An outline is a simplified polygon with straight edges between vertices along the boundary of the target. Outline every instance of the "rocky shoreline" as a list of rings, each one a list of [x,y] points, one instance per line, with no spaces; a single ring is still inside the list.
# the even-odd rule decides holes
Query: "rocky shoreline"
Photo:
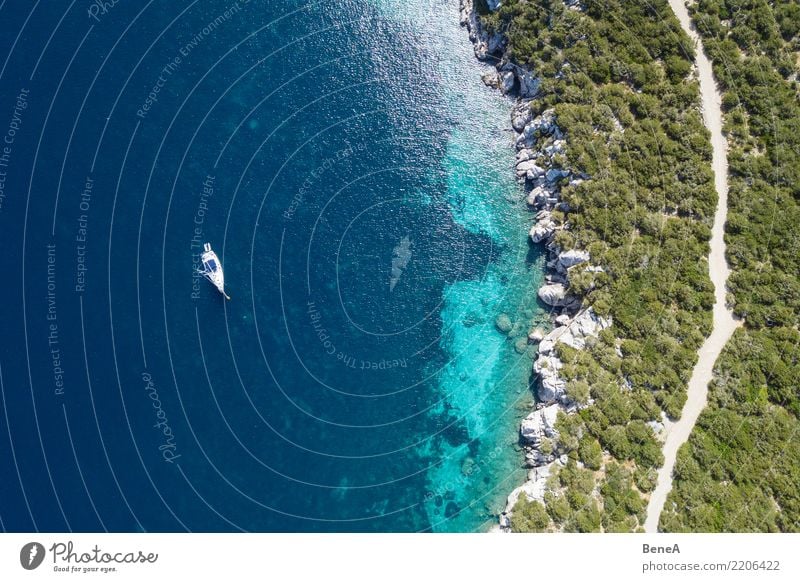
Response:
[[[538,291],[538,298],[551,309],[552,331],[546,334],[542,329],[531,329],[528,334],[528,343],[538,344],[538,353],[532,371],[536,378],[536,409],[521,422],[520,437],[529,471],[527,481],[508,496],[506,508],[499,518],[500,530],[510,531],[511,511],[522,494],[529,500],[543,502],[548,480],[556,464],[564,465],[568,457],[559,450],[556,423],[559,413],[573,414],[581,407],[567,395],[567,381],[559,374],[564,365],[557,353],[557,344],[563,344],[580,351],[603,330],[611,326],[611,319],[597,315],[591,307],[583,309],[581,298],[569,293],[569,275],[584,271],[601,272],[603,267],[591,265],[589,252],[579,249],[563,249],[556,243],[556,233],[569,228],[567,203],[562,200],[561,189],[564,185],[575,186],[591,178],[567,168],[564,153],[568,143],[552,108],[534,116],[531,106],[539,94],[541,82],[535,73],[510,61],[505,54],[507,39],[500,33],[488,34],[481,25],[472,0],[460,0],[461,24],[467,28],[477,59],[495,65],[482,76],[483,82],[514,99],[510,117],[515,136],[516,174],[525,183],[526,201],[536,220],[529,233],[532,243],[544,245],[548,252],[546,283]],[[497,0],[487,0],[488,9],[496,10],[501,2]],[[579,2],[568,2],[571,8],[580,10]]]

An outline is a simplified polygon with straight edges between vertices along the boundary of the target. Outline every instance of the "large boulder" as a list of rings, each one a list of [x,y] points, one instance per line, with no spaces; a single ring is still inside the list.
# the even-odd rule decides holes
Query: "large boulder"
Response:
[[[586,344],[586,340],[591,337],[596,337],[599,333],[612,325],[612,319],[609,317],[603,317],[599,316],[590,308],[577,315],[568,328],[568,333],[561,337],[559,340],[576,349],[583,349]]]
[[[541,80],[534,76],[532,72],[518,68],[517,77],[519,81],[519,95],[523,98],[531,98],[535,97],[539,94],[541,85]]]
[[[550,212],[544,210],[539,216],[537,223],[532,227],[529,234],[533,243],[538,243],[547,239],[556,231],[556,224],[551,217]]]
[[[500,33],[496,33],[489,36],[487,43],[487,49],[490,53],[495,54],[501,53],[505,47],[506,43],[506,38],[504,34]]]
[[[554,438],[558,435],[555,426],[556,419],[560,407],[557,403],[535,410],[524,419],[521,424],[520,431],[522,438],[529,443],[533,445],[539,444],[543,438]]]
[[[597,337],[600,332],[611,326],[613,320],[609,317],[602,317],[597,315],[592,308],[588,308],[580,313],[571,321],[569,325],[558,329],[564,331],[553,340],[553,345],[556,343],[563,343],[577,349],[584,349],[589,338]],[[547,336],[540,344],[540,354],[542,343],[547,348],[549,344],[544,344],[551,336]]]
[[[545,185],[538,185],[531,190],[526,199],[527,204],[531,206],[542,207],[548,204],[548,201],[555,195]]]
[[[522,132],[524,128],[533,118],[532,112],[530,108],[530,103],[527,101],[519,101],[514,107],[511,112],[512,126],[517,133]]]
[[[537,394],[539,401],[547,403],[561,399],[565,392],[566,388],[566,381],[560,377],[559,372],[564,365],[556,355],[540,355],[534,363],[534,372],[539,376],[539,387]]]
[[[545,173],[544,169],[538,166],[536,160],[529,159],[517,163],[516,168],[517,175],[521,177],[526,176],[532,174],[537,176]]]
[[[500,77],[498,73],[495,69],[491,69],[482,74],[481,78],[484,84],[489,87],[496,88],[500,87],[501,82]]]
[[[508,334],[513,328],[513,323],[508,315],[501,313],[496,317],[495,324],[496,328],[503,334]]]
[[[590,257],[589,253],[585,250],[574,249],[562,252],[558,254],[558,269],[564,271],[575,265],[588,261]]]
[[[569,176],[569,171],[563,169],[557,168],[548,169],[545,175],[545,178],[548,183],[554,184],[564,177]]]
[[[524,134],[532,136],[536,134],[545,135],[549,135],[553,134],[556,127],[555,114],[554,109],[547,109],[539,115],[532,119],[525,127],[523,131]]]
[[[559,340],[568,330],[568,326],[557,326],[540,341],[538,352],[541,355],[550,355],[553,353],[555,345]]]
[[[527,336],[529,341],[532,342],[537,343],[541,342],[545,335],[544,331],[541,328],[537,327],[529,330]]]
[[[580,299],[576,297],[567,294],[567,290],[564,284],[560,283],[551,283],[541,287],[538,292],[538,297],[546,304],[553,307],[574,307],[580,303]]]
[[[517,152],[516,157],[516,162],[518,163],[526,161],[531,160],[537,157],[537,153],[534,149],[523,148]]]
[[[513,73],[507,71],[500,73],[500,88],[503,93],[509,93],[513,88],[515,79]]]

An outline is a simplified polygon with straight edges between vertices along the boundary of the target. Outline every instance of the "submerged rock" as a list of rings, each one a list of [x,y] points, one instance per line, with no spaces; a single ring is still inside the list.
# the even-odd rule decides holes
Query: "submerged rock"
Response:
[[[513,329],[513,324],[509,316],[503,313],[504,314],[500,314],[496,317],[495,324],[496,328],[502,333],[507,334]]]

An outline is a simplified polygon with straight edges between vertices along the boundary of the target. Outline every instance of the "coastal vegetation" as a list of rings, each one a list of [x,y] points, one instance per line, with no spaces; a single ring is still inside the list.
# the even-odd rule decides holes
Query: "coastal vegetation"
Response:
[[[703,0],[691,6],[693,19],[702,38],[721,89],[729,147],[729,214],[726,237],[731,274],[729,287],[732,306],[747,324],[734,335],[715,367],[715,378],[710,388],[709,406],[700,417],[688,443],[680,451],[676,465],[674,486],[661,517],[660,528],[669,531],[800,531],[800,325],[800,102],[797,78],[800,49],[800,4],[795,0]]]
[[[686,386],[700,346],[710,331],[713,294],[706,261],[712,218],[717,199],[710,165],[711,149],[699,110],[699,85],[691,76],[694,49],[664,0],[584,0],[578,10],[559,0],[529,1],[505,0],[497,11],[491,11],[479,0],[478,11],[489,34],[501,32],[509,39],[505,57],[534,71],[541,80],[540,94],[530,105],[535,115],[552,107],[568,144],[560,164],[589,179],[561,185],[562,209],[552,212],[554,221],[565,228],[556,232],[553,242],[563,250],[578,248],[589,252],[594,270],[584,263],[569,270],[569,291],[601,316],[611,315],[614,324],[580,351],[560,343],[556,347],[569,397],[580,405],[577,414],[559,414],[555,449],[569,460],[550,477],[544,501],[548,522],[539,506],[522,495],[512,513],[512,531],[629,531],[639,529],[644,519],[645,495],[654,485],[654,469],[664,463],[657,432],[663,413],[678,418],[686,398]]]

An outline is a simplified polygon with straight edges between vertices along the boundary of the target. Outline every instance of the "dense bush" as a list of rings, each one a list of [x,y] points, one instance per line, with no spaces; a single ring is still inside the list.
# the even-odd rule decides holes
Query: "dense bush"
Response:
[[[729,147],[729,215],[726,231],[729,261],[733,269],[729,284],[735,311],[746,319],[746,328],[737,332],[716,364],[709,405],[700,418],[687,444],[680,450],[675,473],[675,484],[659,526],[669,531],[800,531],[800,332],[800,198],[800,103],[796,78],[799,46],[800,6],[795,0],[702,0],[693,6],[693,15],[722,89]]]
[[[800,332],[781,330],[738,330],[717,363],[711,389],[709,406],[702,414],[687,444],[680,451],[676,465],[674,486],[661,517],[660,528],[670,531],[742,532],[747,531],[800,531],[800,420],[782,405],[790,401],[797,402],[798,376],[800,353]],[[794,394],[783,391],[790,385]]]
[[[514,532],[525,533],[542,532],[547,530],[551,523],[551,520],[544,506],[539,501],[528,501],[523,494],[519,499],[513,508],[513,512],[511,518],[511,526]]]
[[[559,421],[561,450],[575,455],[589,469],[599,469],[598,447],[643,472],[664,462],[660,447],[647,421],[660,420],[661,409],[678,418],[684,402],[686,383],[697,357],[697,350],[710,331],[713,288],[708,277],[706,260],[711,223],[717,199],[710,167],[711,149],[698,107],[698,84],[690,76],[694,49],[665,0],[583,0],[584,11],[568,9],[561,0],[505,0],[497,12],[479,11],[488,30],[504,32],[509,40],[507,57],[534,70],[542,79],[542,95],[530,104],[535,114],[552,107],[567,138],[566,165],[591,179],[561,189],[569,210],[554,217],[570,227],[558,233],[556,243],[563,249],[578,247],[590,250],[593,264],[603,266],[604,273],[571,272],[569,289],[601,315],[611,314],[615,325],[588,349],[580,351],[558,346],[570,395],[583,404],[595,400],[578,414]],[[563,495],[554,496],[546,506],[558,528],[570,531],[621,530],[638,528],[639,510],[606,518],[604,504],[577,486],[586,481],[562,480]],[[626,489],[643,503],[636,487]],[[568,506],[581,513],[564,513],[564,502]],[[549,503],[559,503],[556,516]]]

